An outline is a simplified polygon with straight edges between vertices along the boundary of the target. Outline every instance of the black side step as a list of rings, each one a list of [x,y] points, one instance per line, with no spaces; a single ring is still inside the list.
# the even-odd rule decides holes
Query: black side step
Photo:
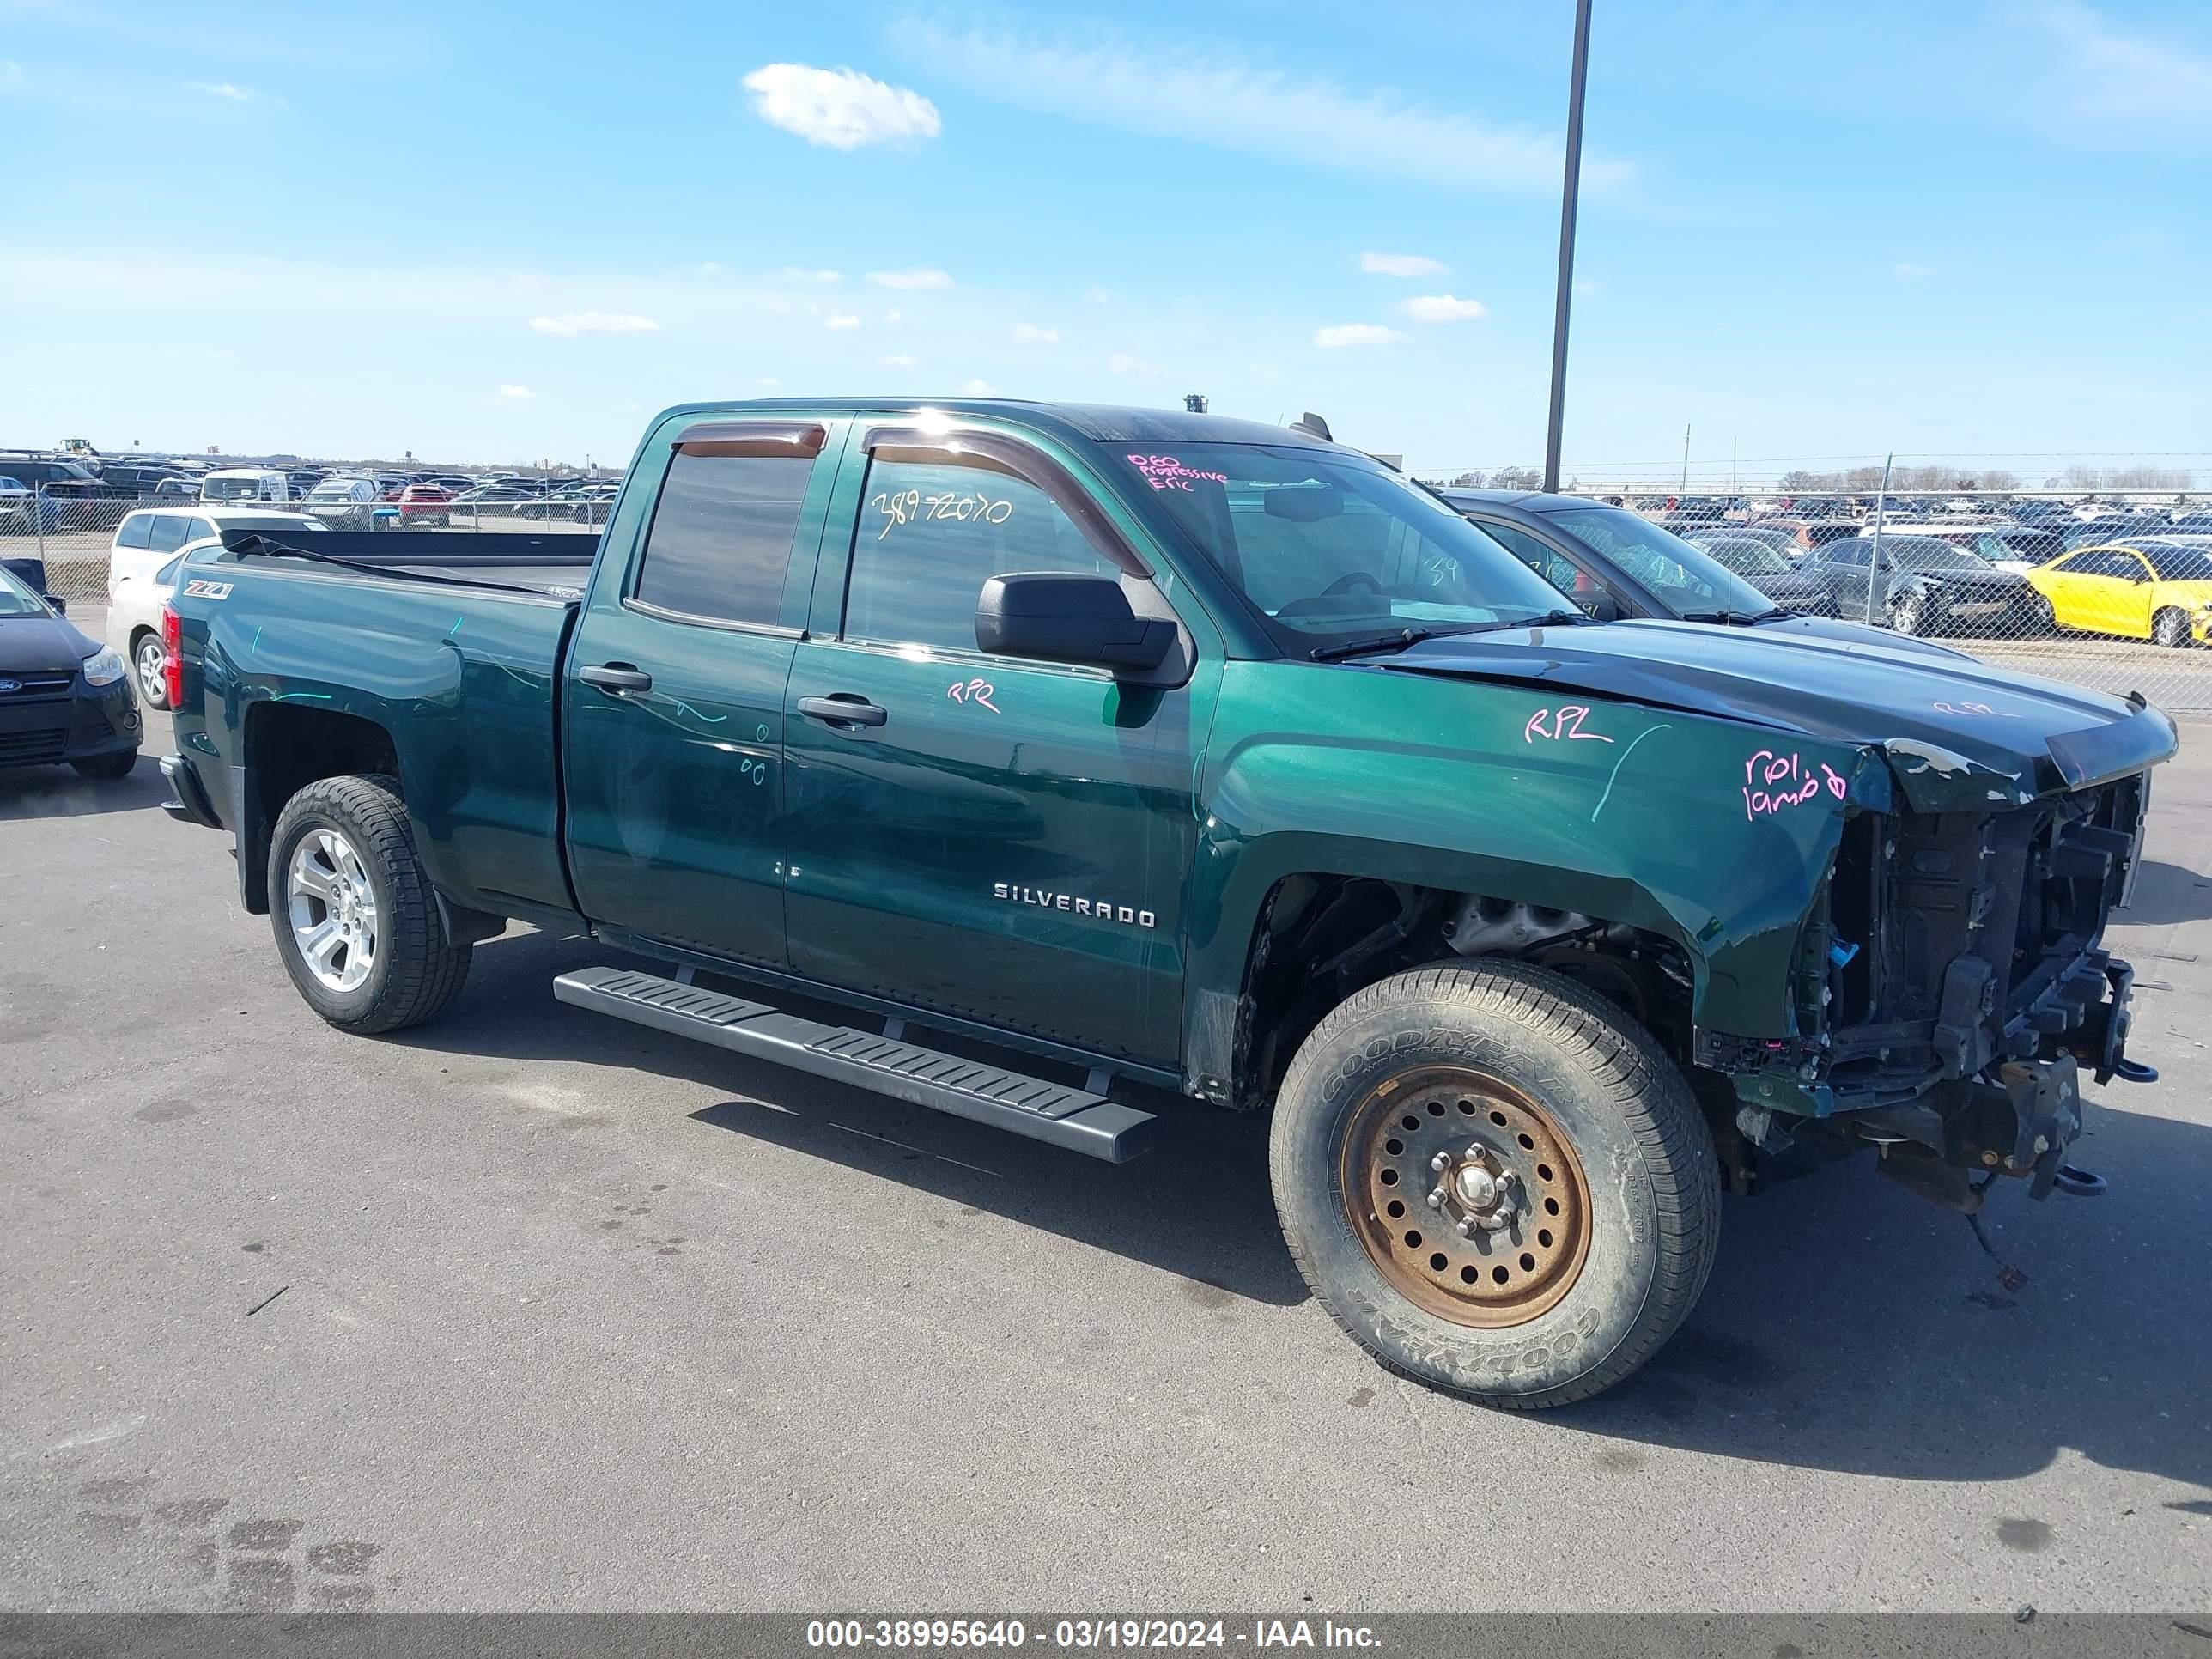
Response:
[[[854,1029],[826,1025],[781,1012],[767,1005],[644,973],[601,966],[556,977],[553,990],[560,1001],[790,1066],[1116,1163],[1126,1162],[1150,1147],[1158,1119],[1096,1094]]]

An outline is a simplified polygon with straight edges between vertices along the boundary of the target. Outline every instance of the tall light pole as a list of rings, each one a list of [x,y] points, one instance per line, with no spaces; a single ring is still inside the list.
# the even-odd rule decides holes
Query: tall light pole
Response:
[[[1577,205],[1583,109],[1591,0],[1577,0],[1577,7],[1565,154],[1547,446],[1542,490],[1555,494],[1559,485],[1564,398]]]

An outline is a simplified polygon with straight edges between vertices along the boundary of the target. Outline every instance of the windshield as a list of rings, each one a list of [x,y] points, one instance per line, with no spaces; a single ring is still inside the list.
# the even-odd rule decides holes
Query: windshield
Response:
[[[1761,541],[1741,538],[1721,538],[1698,544],[1724,568],[1747,577],[1788,574],[1790,568],[1787,561],[1770,545]]]
[[[1522,622],[1573,610],[1572,603],[1458,513],[1392,471],[1348,453],[1297,446],[1117,442],[1100,446],[1110,465],[1192,543],[1259,613],[1278,646],[1295,653],[1412,629],[1441,632]]]
[[[1577,507],[1547,514],[1547,520],[1578,538],[1620,566],[1675,614],[1721,611],[1745,616],[1760,616],[1774,609],[1773,601],[1702,550],[1630,511],[1606,507]]]
[[[2196,548],[2173,544],[2144,543],[2136,549],[2150,562],[2157,575],[2162,580],[2179,581],[2212,581],[2212,556]]]
[[[46,615],[46,609],[40,599],[4,568],[0,568],[0,617],[18,617]]]
[[[310,492],[310,499],[320,501],[343,501],[349,499],[354,487],[350,483],[325,483],[316,485]]]
[[[210,477],[203,481],[202,495],[204,500],[216,501],[261,499],[263,483],[257,477]]]

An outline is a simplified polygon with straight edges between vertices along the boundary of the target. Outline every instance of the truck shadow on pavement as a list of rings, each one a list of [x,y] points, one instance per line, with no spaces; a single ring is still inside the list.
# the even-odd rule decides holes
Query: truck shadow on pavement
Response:
[[[2100,1465],[2212,1486],[2212,1415],[2204,1409],[2203,1378],[2212,1374],[2212,1248],[2203,1231],[2203,1173],[2212,1153],[2212,1128],[2094,1103],[2076,1160],[2110,1178],[2105,1196],[2030,1202],[2021,1183],[2000,1182],[1981,1218],[1996,1254],[2029,1276],[2026,1285],[2008,1290],[1964,1222],[1881,1180],[1864,1161],[1840,1164],[1751,1200],[1728,1200],[1718,1260],[1699,1306],[1675,1340],[1624,1386],[1556,1419],[1611,1443],[1599,1461],[1634,1467],[1633,1441],[1830,1471],[1956,1482],[2014,1479],[2039,1472],[2069,1449]]]
[[[24,819],[84,817],[155,809],[171,794],[154,760],[143,753],[137,765],[127,777],[109,781],[84,779],[66,765],[0,769],[0,823]]]
[[[2113,912],[2114,923],[2125,926],[2154,926],[2176,924],[2212,918],[2212,879],[2190,869],[2155,860],[2146,860],[2140,867],[2129,907]]]
[[[1180,1275],[1199,1296],[1230,1295],[1284,1307],[1310,1296],[1281,1240],[1268,1188],[1265,1118],[1224,1112],[1167,1095],[1130,1101],[1167,1119],[1161,1147],[1120,1168],[881,1096],[568,1007],[550,998],[551,979],[577,968],[623,960],[622,954],[588,939],[521,933],[479,946],[464,1001],[449,1019],[386,1040],[455,1054],[629,1065],[648,1073],[684,1078],[729,1094],[690,1115],[701,1126],[769,1143],[911,1187]],[[852,1020],[852,1012],[779,996],[778,1006],[823,1019]]]
[[[2212,1373],[2212,1248],[2203,1228],[2202,1171],[2212,1165],[2212,1128],[2126,1108],[2169,1095],[2179,1084],[2104,1092],[2122,1105],[2092,1104],[2077,1161],[2111,1178],[2105,1197],[2029,1202],[2020,1182],[1999,1182],[1982,1218],[1994,1249],[2029,1279],[2008,1291],[1964,1222],[1879,1179],[1864,1159],[1835,1166],[1753,1200],[1728,1200],[1716,1269],[1690,1323],[1638,1375],[1600,1399],[1543,1415],[1545,1425],[1590,1438],[1599,1467],[1626,1475],[1650,1462],[1638,1443],[1829,1471],[1950,1482],[2020,1479],[2071,1449],[2099,1464],[2212,1488],[2212,1416],[2203,1409],[2203,1380]],[[947,1116],[614,1022],[584,1019],[549,996],[553,975],[614,956],[592,940],[522,933],[480,947],[471,987],[453,1020],[388,1040],[456,1054],[629,1065],[731,1091],[691,1115],[696,1122],[909,1186],[1180,1275],[1193,1296],[1231,1295],[1285,1309],[1309,1297],[1278,1231],[1268,1188],[1265,1119],[1167,1100],[1162,1146],[1118,1170]],[[2197,1514],[2202,1491],[2166,1506]]]

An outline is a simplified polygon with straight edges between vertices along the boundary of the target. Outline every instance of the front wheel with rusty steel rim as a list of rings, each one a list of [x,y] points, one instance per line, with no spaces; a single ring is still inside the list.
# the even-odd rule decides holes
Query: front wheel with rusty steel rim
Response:
[[[1300,1047],[1279,1092],[1271,1133],[1271,1175],[1287,1243],[1316,1297],[1346,1330],[1387,1366],[1417,1380],[1495,1405],[1526,1408],[1560,1405],[1601,1392],[1634,1371],[1680,1327],[1704,1285],[1717,1237],[1719,1187],[1711,1139],[1680,1070],[1622,1010],[1564,975],[1511,961],[1480,959],[1406,972],[1361,990],[1327,1017]]]
[[[1349,1218],[1374,1263],[1399,1293],[1425,1310],[1455,1322],[1487,1329],[1522,1325],[1556,1304],[1572,1289],[1588,1257],[1589,1196],[1581,1160],[1553,1120],[1524,1090],[1486,1073],[1460,1066],[1400,1073],[1385,1079],[1354,1107],[1339,1164],[1339,1185]]]

